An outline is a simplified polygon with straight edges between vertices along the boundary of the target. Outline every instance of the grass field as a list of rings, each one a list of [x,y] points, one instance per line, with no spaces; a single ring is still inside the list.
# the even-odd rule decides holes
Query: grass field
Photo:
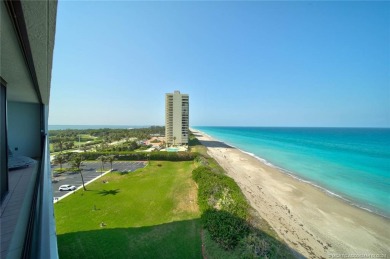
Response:
[[[200,214],[197,204],[197,191],[195,183],[191,180],[191,172],[194,166],[192,162],[161,162],[153,161],[152,165],[129,174],[112,173],[88,186],[88,191],[79,191],[55,204],[55,211],[59,252],[60,258],[202,258],[200,233],[201,225],[199,220]],[[101,227],[102,221],[106,225]],[[104,179],[109,183],[103,183]]]

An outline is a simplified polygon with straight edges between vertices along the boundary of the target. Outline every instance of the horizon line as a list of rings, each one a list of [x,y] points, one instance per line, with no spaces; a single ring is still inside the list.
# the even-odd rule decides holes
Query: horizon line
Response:
[[[194,127],[248,127],[269,128],[369,128],[386,129],[390,129],[390,126],[305,126],[293,125],[295,126],[289,125],[280,126],[272,125],[191,125],[193,126],[189,126],[189,128]],[[101,124],[48,124],[48,126],[127,126],[144,127],[159,126],[164,127],[163,123],[162,125],[154,124]]]

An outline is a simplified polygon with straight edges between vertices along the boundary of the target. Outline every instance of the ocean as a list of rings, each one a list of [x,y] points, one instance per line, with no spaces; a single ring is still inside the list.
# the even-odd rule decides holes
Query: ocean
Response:
[[[380,215],[390,218],[390,129],[358,128],[277,128],[255,127],[209,127],[199,126],[194,128],[252,155],[267,164],[278,168],[286,174],[313,185],[330,195],[340,198],[351,204]]]

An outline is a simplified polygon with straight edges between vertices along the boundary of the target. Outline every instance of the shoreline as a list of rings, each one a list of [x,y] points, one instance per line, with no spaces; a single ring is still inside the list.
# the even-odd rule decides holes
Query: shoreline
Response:
[[[312,187],[316,188],[332,198],[338,199],[350,205],[373,214],[377,216],[383,217],[385,219],[390,220],[390,216],[384,214],[386,213],[383,212],[374,210],[374,208],[370,208],[364,207],[367,205],[361,205],[356,202],[341,195],[331,191],[314,182],[301,178],[292,172],[288,170],[275,165],[260,157],[252,153],[243,150],[231,145],[227,144],[228,145],[240,151],[241,152],[253,157],[258,160],[262,163],[268,166],[276,169],[280,171],[286,175],[296,180],[312,186]]]
[[[376,210],[373,206],[372,208],[366,204],[360,204],[351,199],[327,189],[319,184],[303,178],[286,169],[273,164],[267,160],[252,153],[241,149],[229,143],[223,141],[219,139],[213,137],[203,132],[196,129],[191,129],[192,133],[196,131],[209,138],[222,143],[233,148],[258,160],[267,166],[271,167],[296,180],[310,185],[315,188],[323,192],[329,196],[340,200],[350,205],[378,216],[382,217],[385,219],[390,220],[390,215],[385,212],[381,210]]]
[[[388,246],[390,242],[390,220],[386,217],[353,205],[349,201],[331,194],[329,191],[303,179],[298,178],[282,169],[269,163],[263,159],[218,140],[200,131],[191,129],[202,144],[207,147],[208,154],[214,158],[237,183],[253,208],[264,218],[284,241],[294,250],[306,257],[315,258],[328,257],[338,254],[360,254],[383,255],[390,254]]]

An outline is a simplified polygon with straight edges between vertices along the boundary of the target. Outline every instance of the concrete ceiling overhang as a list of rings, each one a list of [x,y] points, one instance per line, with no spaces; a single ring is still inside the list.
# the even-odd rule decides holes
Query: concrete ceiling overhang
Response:
[[[0,75],[7,83],[7,99],[12,101],[29,102],[38,103],[38,98],[33,86],[29,72],[21,50],[15,30],[8,13],[4,2],[1,2],[1,24],[0,28],[1,38]]]
[[[1,7],[1,41],[0,74],[7,82],[7,100],[14,101],[27,102],[49,104],[52,63],[54,44],[56,19],[57,1],[24,1],[20,2],[27,33],[27,39],[29,46],[32,66],[28,64],[28,59],[22,46],[20,39],[4,2],[2,0]]]

